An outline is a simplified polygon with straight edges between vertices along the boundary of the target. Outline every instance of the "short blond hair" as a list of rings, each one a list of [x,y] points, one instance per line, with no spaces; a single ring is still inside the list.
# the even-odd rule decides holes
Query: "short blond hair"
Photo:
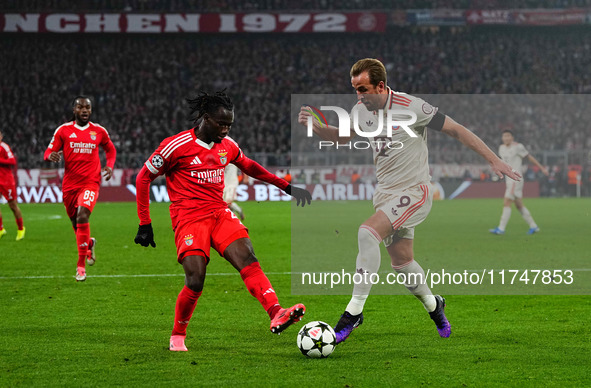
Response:
[[[387,82],[387,73],[385,68],[381,61],[373,58],[366,58],[358,61],[353,65],[350,71],[350,76],[355,77],[366,71],[368,72],[370,83],[376,87],[382,80],[386,86]]]

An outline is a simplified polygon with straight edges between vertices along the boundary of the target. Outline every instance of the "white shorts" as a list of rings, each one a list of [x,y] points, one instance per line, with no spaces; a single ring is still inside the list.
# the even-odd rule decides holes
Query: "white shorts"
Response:
[[[507,177],[506,182],[506,190],[504,196],[504,197],[509,199],[514,200],[517,198],[521,199],[523,196],[523,192],[524,182],[523,180],[519,181],[515,181]]]
[[[374,209],[383,211],[389,219],[392,225],[393,230],[393,234],[383,240],[386,246],[390,245],[394,236],[401,238],[414,239],[414,227],[418,225],[425,220],[431,209],[432,205],[433,191],[430,184],[421,184],[404,190],[386,193],[377,188],[373,198]]]
[[[227,203],[229,204],[235,201],[237,197],[237,186],[235,185],[227,185],[224,187],[223,196],[223,200]]]

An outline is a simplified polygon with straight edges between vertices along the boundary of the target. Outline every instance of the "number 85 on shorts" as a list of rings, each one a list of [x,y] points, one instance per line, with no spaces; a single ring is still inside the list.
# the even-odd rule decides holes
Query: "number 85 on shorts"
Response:
[[[69,217],[75,216],[77,212],[77,208],[80,206],[84,207],[88,209],[92,212],[94,208],[98,198],[99,194],[98,188],[87,188],[89,187],[83,189],[64,192],[63,195],[64,206],[65,206]]]

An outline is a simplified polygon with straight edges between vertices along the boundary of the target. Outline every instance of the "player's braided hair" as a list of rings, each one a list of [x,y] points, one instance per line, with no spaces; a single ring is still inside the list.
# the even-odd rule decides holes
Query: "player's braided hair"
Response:
[[[202,91],[200,91],[198,96],[193,99],[186,99],[191,110],[189,117],[189,119],[197,123],[205,113],[212,114],[216,112],[221,106],[229,110],[234,110],[234,105],[230,97],[226,94],[224,90],[216,92],[212,95]]]
[[[91,103],[92,104],[92,101],[90,97],[85,95],[77,95],[72,101],[72,107],[73,109],[76,105],[76,101],[79,99],[88,99]]]

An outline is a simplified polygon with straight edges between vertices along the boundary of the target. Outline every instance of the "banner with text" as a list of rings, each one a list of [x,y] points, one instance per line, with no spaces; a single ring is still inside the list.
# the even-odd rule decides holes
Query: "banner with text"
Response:
[[[181,33],[306,33],[339,32],[384,32],[388,16],[384,13],[365,13],[355,12],[349,13],[329,12],[324,13],[162,13],[144,13],[140,14],[124,13],[14,13],[0,14],[0,32],[11,33]]]

